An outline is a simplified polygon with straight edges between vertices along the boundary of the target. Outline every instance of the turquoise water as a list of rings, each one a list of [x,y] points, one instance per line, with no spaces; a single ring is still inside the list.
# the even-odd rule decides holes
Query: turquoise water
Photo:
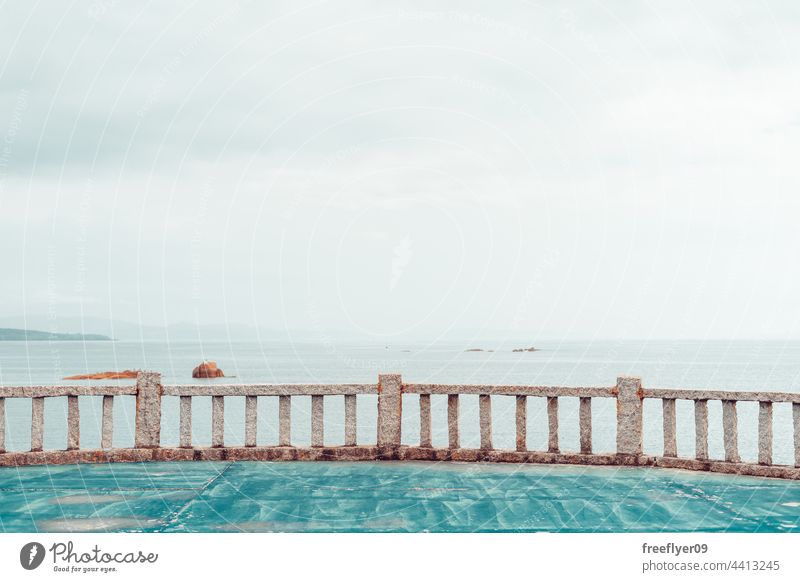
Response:
[[[426,463],[252,462],[189,462],[13,468],[0,469],[0,532],[71,532],[94,531],[157,532],[518,532],[648,532],[675,531],[788,532],[800,528],[800,483],[657,469]]]

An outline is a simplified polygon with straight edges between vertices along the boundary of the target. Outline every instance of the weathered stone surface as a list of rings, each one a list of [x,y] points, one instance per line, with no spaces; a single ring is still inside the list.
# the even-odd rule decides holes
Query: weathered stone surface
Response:
[[[592,451],[592,413],[591,398],[585,397],[581,397],[579,401],[579,419],[580,441],[580,451],[584,454],[590,454]]]
[[[479,414],[480,436],[480,448],[483,450],[490,450],[493,448],[492,441],[492,425],[491,402],[491,396],[487,395],[479,395]]]
[[[291,446],[291,396],[279,396],[279,445],[286,447]]]
[[[482,394],[495,395],[523,395],[545,397],[614,397],[616,389],[607,387],[570,387],[536,386],[492,385],[428,384],[404,384],[403,393],[430,394],[467,394],[478,395]]]
[[[19,466],[53,464],[103,463],[116,462],[139,462],[153,460],[153,454],[158,449],[114,449],[109,451],[101,450],[46,451],[16,452],[8,452],[0,455],[0,466]]]
[[[773,411],[772,402],[765,402],[761,401],[759,405],[758,436],[758,463],[764,465],[772,465],[773,436]]]
[[[257,396],[245,396],[245,446],[250,447],[255,447],[257,443]]]
[[[314,395],[311,399],[311,443],[312,447],[324,447],[324,396],[318,395]]]
[[[747,395],[772,393],[716,393],[705,399],[709,391],[642,390],[638,378],[619,378],[616,388],[570,388],[481,386],[403,385],[398,374],[381,376],[378,385],[358,384],[336,385],[202,385],[169,387],[172,394],[181,396],[180,448],[159,448],[161,395],[160,374],[141,372],[135,387],[0,387],[0,466],[43,464],[176,460],[353,460],[397,459],[443,461],[653,466],[800,480],[800,402],[795,402],[792,395],[781,395],[774,401],[793,402],[796,467],[772,466],[772,401],[759,401],[759,464],[741,463],[738,459],[736,401],[749,399]],[[33,451],[21,453],[3,452],[3,397],[32,398],[31,440]],[[618,401],[617,454],[591,454],[591,397],[616,397]],[[516,394],[516,451],[495,450],[492,444],[491,394]],[[68,396],[68,451],[41,451],[44,425],[44,396]],[[113,395],[137,393],[136,449],[111,449]],[[664,458],[641,455],[642,397],[663,397],[664,423]],[[78,395],[103,395],[102,450],[80,450]],[[527,395],[546,396],[549,426],[548,452],[526,451]],[[379,396],[378,447],[356,446],[356,395],[377,392]],[[677,459],[675,398],[695,398],[696,459]],[[579,396],[580,453],[559,452],[558,396]],[[257,395],[279,395],[279,447],[258,447],[256,443]],[[459,449],[459,393],[479,395],[481,449]],[[324,447],[323,395],[345,395],[345,447]],[[291,447],[291,394],[312,395],[312,447]],[[191,395],[212,395],[212,447],[191,447]],[[245,447],[224,447],[224,395],[245,395]],[[722,400],[726,462],[708,460],[707,399]],[[403,392],[420,393],[420,447],[400,446]],[[431,447],[430,393],[448,394],[449,449]]]
[[[345,409],[345,446],[355,446],[357,443],[357,406],[356,395],[344,395]]]
[[[192,396],[180,396],[180,403],[179,438],[180,447],[187,448],[192,446]]]
[[[728,400],[722,400],[723,424],[723,434],[725,454],[725,460],[729,462],[739,463],[740,459],[738,449],[738,426],[736,401]]]
[[[676,426],[677,425],[676,406],[676,400],[672,398],[664,398],[662,402],[663,430],[663,453],[665,457],[678,457],[677,449]]]
[[[642,451],[642,390],[641,379],[634,377],[619,377],[617,381],[617,433],[616,438],[618,454],[629,455],[640,455]]]
[[[558,401],[558,397],[547,397],[548,434],[548,452],[553,453],[558,453],[560,445],[559,442],[559,423],[558,410],[559,406]]]
[[[402,382],[400,374],[384,374],[379,376],[378,422],[377,433],[377,443],[379,448],[386,449],[386,456],[391,459],[394,455],[393,449],[400,446],[401,438],[402,392]]]
[[[448,440],[449,449],[457,449],[460,447],[459,424],[459,394],[449,394],[447,401]]]
[[[31,443],[31,451],[42,451],[43,447],[44,415],[44,398],[40,397],[32,398]]]
[[[277,447],[174,448],[52,451],[0,453],[0,466],[17,466],[51,464],[106,463],[110,462],[246,460],[258,461],[333,460],[351,461],[374,460],[380,458],[378,447],[370,446],[313,448]],[[592,454],[470,449],[450,449],[400,446],[397,450],[397,458],[401,460],[434,461],[560,464],[650,466],[741,475],[800,480],[800,468],[667,457],[655,457],[642,455]]]
[[[694,408],[695,410],[695,456],[697,460],[708,460],[708,415],[707,400],[696,400]]]
[[[421,448],[402,446],[399,452],[399,459],[404,460],[411,460],[473,462],[531,463],[550,464],[619,465],[619,457],[613,454],[595,455],[587,455],[576,453],[555,453],[536,451],[524,451],[468,449],[430,448]],[[637,464],[647,464],[649,458],[642,457]]]
[[[701,390],[673,389],[643,389],[643,398],[667,398],[689,400],[726,400],[749,401],[794,402],[800,402],[800,393],[760,392]]]
[[[154,372],[140,372],[137,378],[138,395],[136,399],[136,415],[135,444],[136,448],[153,448],[160,446],[161,400],[162,390],[160,381],[162,376]]]
[[[659,457],[652,459],[651,464],[657,467],[673,468],[698,471],[706,471],[737,475],[800,480],[800,469],[786,466],[769,466],[747,463],[733,463],[722,461],[715,461],[678,458],[665,458]]]
[[[419,398],[420,414],[420,447],[432,447],[432,431],[431,404],[430,395],[426,394],[421,394]]]
[[[125,370],[123,371],[110,371],[86,374],[74,375],[62,378],[65,380],[89,380],[112,379],[136,379],[138,375],[139,370]]]
[[[516,451],[527,451],[527,396],[516,396],[516,444]]]
[[[800,467],[800,404],[796,403],[792,405],[793,411],[793,423],[795,463],[795,467]]]
[[[101,442],[101,449],[109,449],[113,447],[113,410],[114,396],[107,395],[103,396],[102,413]]]
[[[0,453],[5,453],[5,399],[0,397]]]
[[[77,396],[67,396],[68,403],[67,436],[67,450],[74,450],[80,448],[80,426],[79,403]]]
[[[224,446],[224,396],[214,396],[212,399],[212,447],[218,448]]]
[[[129,395],[136,395],[137,389],[135,385],[125,386],[119,386],[109,385],[99,386],[24,386],[20,387],[10,386],[0,387],[0,397],[13,398],[63,397],[72,395],[77,396]]]
[[[168,396],[257,396],[328,395],[345,395],[378,394],[377,384],[194,384],[184,384],[182,385],[164,385],[163,390],[163,395]]]
[[[212,361],[204,361],[192,370],[192,378],[213,378],[224,377],[224,374],[222,370],[218,368],[216,362]]]

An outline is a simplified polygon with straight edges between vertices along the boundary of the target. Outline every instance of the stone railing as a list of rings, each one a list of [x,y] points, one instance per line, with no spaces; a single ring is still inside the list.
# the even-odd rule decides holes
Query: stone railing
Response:
[[[643,389],[639,378],[621,377],[613,387],[566,387],[483,385],[403,384],[399,374],[380,375],[377,384],[226,384],[162,385],[160,374],[141,371],[134,386],[60,386],[0,387],[0,466],[97,462],[126,462],[160,460],[388,460],[467,461],[653,466],[794,479],[800,479],[800,394],[768,392],[728,392],[695,390]],[[5,452],[5,401],[9,398],[31,399],[31,451]],[[772,411],[774,403],[790,403],[793,412],[794,466],[773,464]],[[597,398],[616,399],[616,451],[599,453],[593,450],[592,427],[592,401]],[[737,402],[741,401],[759,401],[758,444],[758,463],[741,462],[738,451]],[[44,398],[67,397],[67,450],[43,451],[44,417]],[[492,440],[492,396],[515,396],[515,450],[495,449]],[[81,396],[103,396],[101,449],[80,448],[79,400]],[[133,448],[112,448],[114,396],[136,396],[136,416]],[[694,458],[677,457],[676,399],[694,401],[696,445]],[[657,456],[643,454],[644,399],[662,400],[663,455]],[[559,441],[559,398],[579,398],[579,451],[561,451]],[[527,435],[527,398],[546,398],[548,434],[547,450],[529,451]],[[459,399],[461,395],[478,395],[480,448],[460,447]],[[377,395],[377,444],[359,444],[357,440],[356,398],[360,395]],[[278,445],[257,446],[258,397],[278,397]],[[226,397],[244,397],[245,431],[243,446],[229,446],[224,443],[224,410]],[[324,405],[326,396],[344,396],[344,446],[325,446]],[[311,396],[311,444],[306,447],[292,446],[291,397]],[[211,397],[211,447],[196,447],[192,441],[192,397]],[[725,460],[708,458],[708,400],[722,401]],[[402,394],[416,394],[419,398],[419,445],[401,445]],[[162,400],[164,396],[179,397],[179,447],[161,446]],[[448,445],[445,449],[432,446],[431,395],[447,396]]]

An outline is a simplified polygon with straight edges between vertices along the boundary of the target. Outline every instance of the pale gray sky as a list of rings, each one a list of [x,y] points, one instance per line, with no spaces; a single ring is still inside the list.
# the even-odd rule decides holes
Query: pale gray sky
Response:
[[[272,330],[312,330],[319,336],[350,334],[383,339],[505,333],[533,338],[701,338],[800,337],[798,256],[800,252],[800,8],[795,2],[511,2],[398,2],[144,3],[98,0],[87,2],[5,2],[0,9],[0,242],[3,253],[0,316],[47,315],[53,322],[79,314],[157,325],[179,322],[250,322]]]

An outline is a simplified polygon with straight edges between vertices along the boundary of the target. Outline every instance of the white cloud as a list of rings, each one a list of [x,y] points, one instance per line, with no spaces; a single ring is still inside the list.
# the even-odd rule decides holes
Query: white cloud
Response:
[[[799,250],[795,233],[800,175],[794,158],[800,147],[800,79],[797,60],[800,22],[793,4],[605,5],[544,6],[526,3],[491,8],[464,3],[241,4],[179,4],[154,10],[118,3],[82,5],[72,9],[46,1],[41,7],[0,8],[0,140],[15,128],[9,148],[0,154],[0,240],[9,257],[0,290],[7,314],[41,307],[27,290],[46,287],[50,260],[57,272],[49,298],[82,299],[92,313],[162,323],[212,313],[271,326],[433,334],[452,328],[510,328],[566,336],[688,336],[765,334],[764,321],[775,322],[774,335],[799,335],[796,322],[780,314],[791,311],[800,282],[784,257]],[[411,258],[397,244],[413,240]]]

